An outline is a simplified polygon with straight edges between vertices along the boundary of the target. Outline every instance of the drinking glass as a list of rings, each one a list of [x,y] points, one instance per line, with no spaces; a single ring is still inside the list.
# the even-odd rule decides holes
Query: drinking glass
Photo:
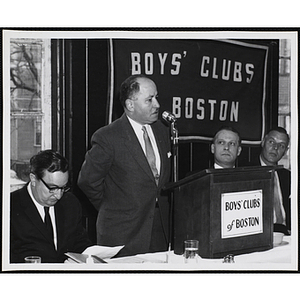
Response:
[[[184,262],[187,263],[197,263],[198,261],[199,240],[187,240],[185,241],[184,242]]]
[[[26,263],[41,263],[41,257],[37,256],[29,256],[24,258],[25,262]]]

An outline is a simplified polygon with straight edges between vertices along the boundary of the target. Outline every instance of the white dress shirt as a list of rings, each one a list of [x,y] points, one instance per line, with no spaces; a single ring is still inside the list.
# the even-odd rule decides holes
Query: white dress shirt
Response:
[[[283,219],[283,225],[286,225],[286,216],[285,211],[283,206],[283,202],[282,193],[281,191],[279,178],[277,173],[275,170],[274,181],[274,189],[277,189],[278,194],[279,198],[280,205],[280,209]],[[274,220],[273,222],[274,224],[277,223],[275,209],[274,210]],[[263,161],[260,156],[260,160],[261,166],[267,166]]]
[[[147,124],[146,125],[142,125],[133,120],[129,117],[127,116],[129,120],[129,121],[133,128],[136,135],[145,154],[146,156],[145,143],[144,141],[142,127],[145,126],[152,145],[154,152],[156,160],[156,167],[158,171],[158,174],[160,174],[161,161],[157,145],[151,126]]]
[[[223,169],[225,168],[221,166],[216,163],[214,163],[214,169]],[[235,168],[235,166],[232,167]]]
[[[45,221],[45,215],[44,206],[43,206],[36,201],[33,195],[32,191],[31,182],[30,182],[27,187],[28,192],[39,213],[44,223]],[[53,229],[54,241],[55,248],[57,249],[57,235],[55,217],[55,213],[54,206],[50,206],[49,209],[49,213],[52,224]]]

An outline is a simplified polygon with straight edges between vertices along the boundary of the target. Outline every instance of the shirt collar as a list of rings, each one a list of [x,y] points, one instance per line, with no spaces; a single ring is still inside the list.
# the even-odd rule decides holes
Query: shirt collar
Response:
[[[267,166],[265,162],[262,160],[261,155],[260,158],[260,162],[261,166]]]
[[[223,169],[225,168],[221,166],[216,163],[214,163],[214,169]],[[235,166],[232,167],[235,168]]]
[[[37,207],[38,211],[40,211],[44,210],[44,206],[37,202],[33,195],[31,182],[30,181],[27,187],[28,192],[32,200],[36,207]],[[50,208],[51,211],[53,208],[53,206],[48,207]]]
[[[216,163],[214,163],[214,169],[222,169],[224,168]]]
[[[126,115],[129,121],[133,128],[137,130],[141,130],[143,125],[142,125],[131,118],[127,115]]]

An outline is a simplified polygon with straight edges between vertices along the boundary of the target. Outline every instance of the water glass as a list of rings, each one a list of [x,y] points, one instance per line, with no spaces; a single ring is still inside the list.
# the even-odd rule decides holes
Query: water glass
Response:
[[[187,240],[185,241],[184,242],[184,262],[187,263],[197,263],[198,261],[199,240]]]
[[[29,256],[24,258],[25,262],[26,263],[41,263],[41,257],[37,256]]]

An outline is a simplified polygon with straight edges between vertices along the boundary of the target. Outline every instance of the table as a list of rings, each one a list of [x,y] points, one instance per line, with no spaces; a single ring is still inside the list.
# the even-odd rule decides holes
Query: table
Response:
[[[256,252],[234,256],[235,263],[224,263],[222,259],[207,259],[199,258],[198,263],[194,264],[185,264],[182,255],[176,255],[173,251],[167,252],[149,253],[126,257],[116,258],[108,260],[106,264],[102,263],[86,264],[82,263],[56,264],[14,264],[10,265],[9,270],[36,270],[87,271],[94,271],[98,272],[107,271],[134,271],[186,272],[223,271],[270,271],[274,270],[290,271],[294,271],[298,269],[298,260],[296,236],[284,236],[282,244],[266,251]]]
[[[207,259],[199,258],[197,264],[185,264],[182,255],[176,255],[173,251],[169,252],[165,252],[141,254],[129,257],[110,259],[108,265],[115,269],[115,266],[122,267],[127,266],[130,270],[134,269],[139,270],[143,269],[156,270],[169,270],[180,271],[191,270],[195,271],[212,270],[292,270],[297,265],[296,256],[293,258],[291,238],[290,236],[284,236],[282,244],[266,251],[256,252],[234,256],[235,263],[224,263],[224,259]]]

